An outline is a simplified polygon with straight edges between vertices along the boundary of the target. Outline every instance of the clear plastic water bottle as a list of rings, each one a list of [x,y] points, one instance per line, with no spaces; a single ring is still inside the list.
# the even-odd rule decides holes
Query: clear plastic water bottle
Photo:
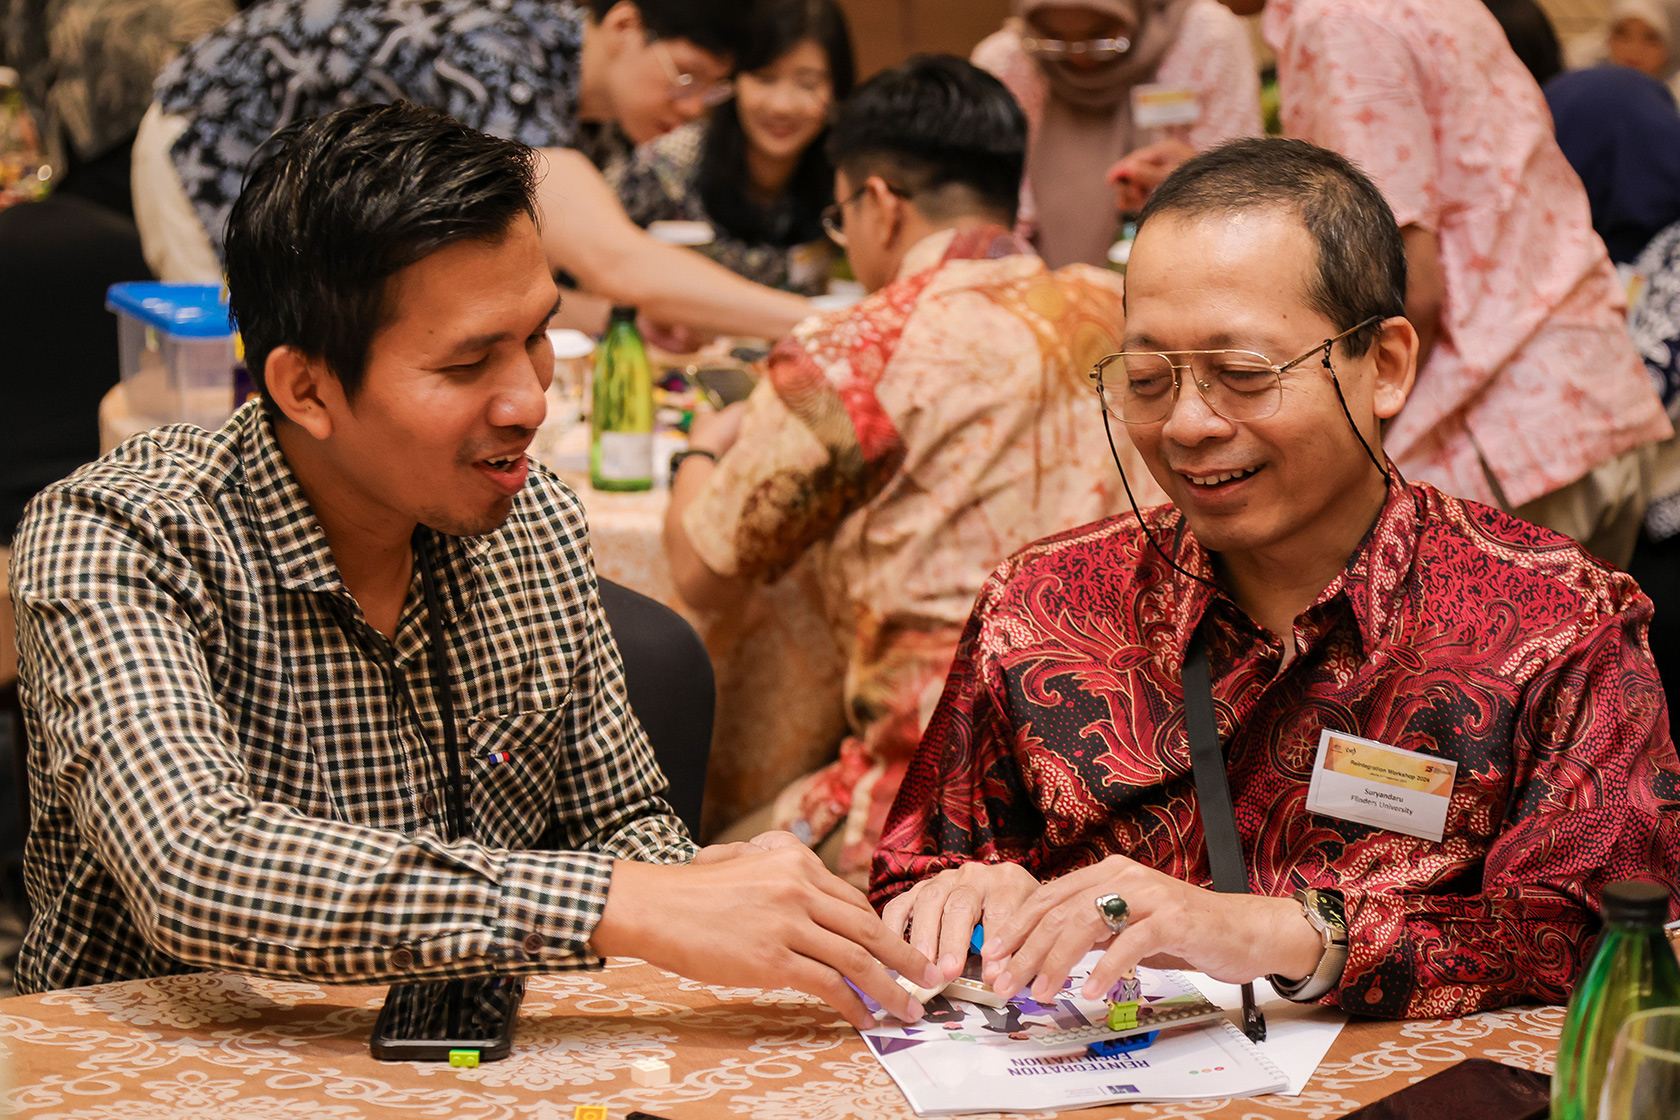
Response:
[[[636,308],[615,307],[597,351],[597,362],[593,382],[591,417],[591,483],[596,489],[614,491],[648,490],[652,487],[654,414],[651,369],[644,345],[636,325]]]
[[[1598,945],[1569,1002],[1552,1083],[1551,1120],[1597,1120],[1600,1090],[1617,1030],[1635,1012],[1664,1006],[1680,1006],[1680,966],[1663,930],[1669,907],[1669,892],[1662,884],[1645,880],[1627,880],[1606,885],[1601,903],[1605,924]]]

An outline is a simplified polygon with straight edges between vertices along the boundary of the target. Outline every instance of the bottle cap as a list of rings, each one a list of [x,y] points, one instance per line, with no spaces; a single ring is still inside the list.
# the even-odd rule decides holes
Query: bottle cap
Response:
[[[1606,921],[1628,924],[1661,924],[1667,920],[1669,897],[1668,889],[1662,884],[1651,880],[1635,879],[1608,883],[1603,891],[1602,906]]]
[[[627,321],[634,322],[638,315],[638,308],[631,306],[616,305],[612,307],[610,314],[610,322],[616,322]]]

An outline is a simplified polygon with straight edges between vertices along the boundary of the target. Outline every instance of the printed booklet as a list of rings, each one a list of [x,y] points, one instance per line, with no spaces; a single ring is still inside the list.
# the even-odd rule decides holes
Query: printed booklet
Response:
[[[1152,1046],[1097,1058],[1059,1032],[1084,1030],[1105,1024],[1107,1004],[1081,998],[1077,993],[1100,954],[1094,951],[1083,960],[1052,1004],[1039,1004],[1026,992],[997,1009],[940,994],[927,1001],[924,1020],[908,1027],[887,1016],[881,1027],[862,1032],[863,1039],[920,1115],[991,1111],[1031,1111],[1147,1101],[1237,1098],[1285,1090],[1289,1079],[1225,1016],[1162,1030]],[[1200,994],[1178,972],[1139,969],[1144,1006],[1158,1006],[1166,1000],[1183,1007],[1200,1001]]]

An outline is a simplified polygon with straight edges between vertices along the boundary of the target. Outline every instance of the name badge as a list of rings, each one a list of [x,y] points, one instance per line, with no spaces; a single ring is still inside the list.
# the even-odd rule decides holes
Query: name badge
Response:
[[[1307,809],[1322,814],[1439,842],[1443,838],[1446,816],[1456,776],[1456,762],[1325,729],[1322,733],[1308,792]]]
[[[1150,128],[1194,124],[1201,116],[1198,94],[1194,89],[1160,84],[1149,84],[1132,87],[1131,100],[1134,125],[1139,128]]]

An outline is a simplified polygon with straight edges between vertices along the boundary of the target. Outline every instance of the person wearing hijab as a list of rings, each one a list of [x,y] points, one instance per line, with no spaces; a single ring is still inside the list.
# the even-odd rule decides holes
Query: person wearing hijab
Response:
[[[1568,49],[1573,68],[1588,68],[1607,61],[1636,69],[1666,84],[1675,97],[1680,99],[1680,0],[1612,0],[1604,27],[1578,38]]]
[[[1603,239],[1614,263],[1632,262],[1657,233],[1680,218],[1680,111],[1668,89],[1654,77],[1621,65],[1609,64],[1557,76],[1544,90],[1554,123],[1557,142],[1586,189],[1593,227]]]
[[[1104,266],[1119,223],[1114,194],[1104,177],[1112,165],[1138,148],[1168,142],[1194,152],[1262,132],[1257,71],[1246,26],[1215,0],[1014,0],[1012,18],[975,48],[971,61],[997,76],[1020,103],[1029,125],[1029,149],[1017,232],[1032,241],[1050,268],[1078,262]],[[1179,123],[1158,123],[1166,115]]]

